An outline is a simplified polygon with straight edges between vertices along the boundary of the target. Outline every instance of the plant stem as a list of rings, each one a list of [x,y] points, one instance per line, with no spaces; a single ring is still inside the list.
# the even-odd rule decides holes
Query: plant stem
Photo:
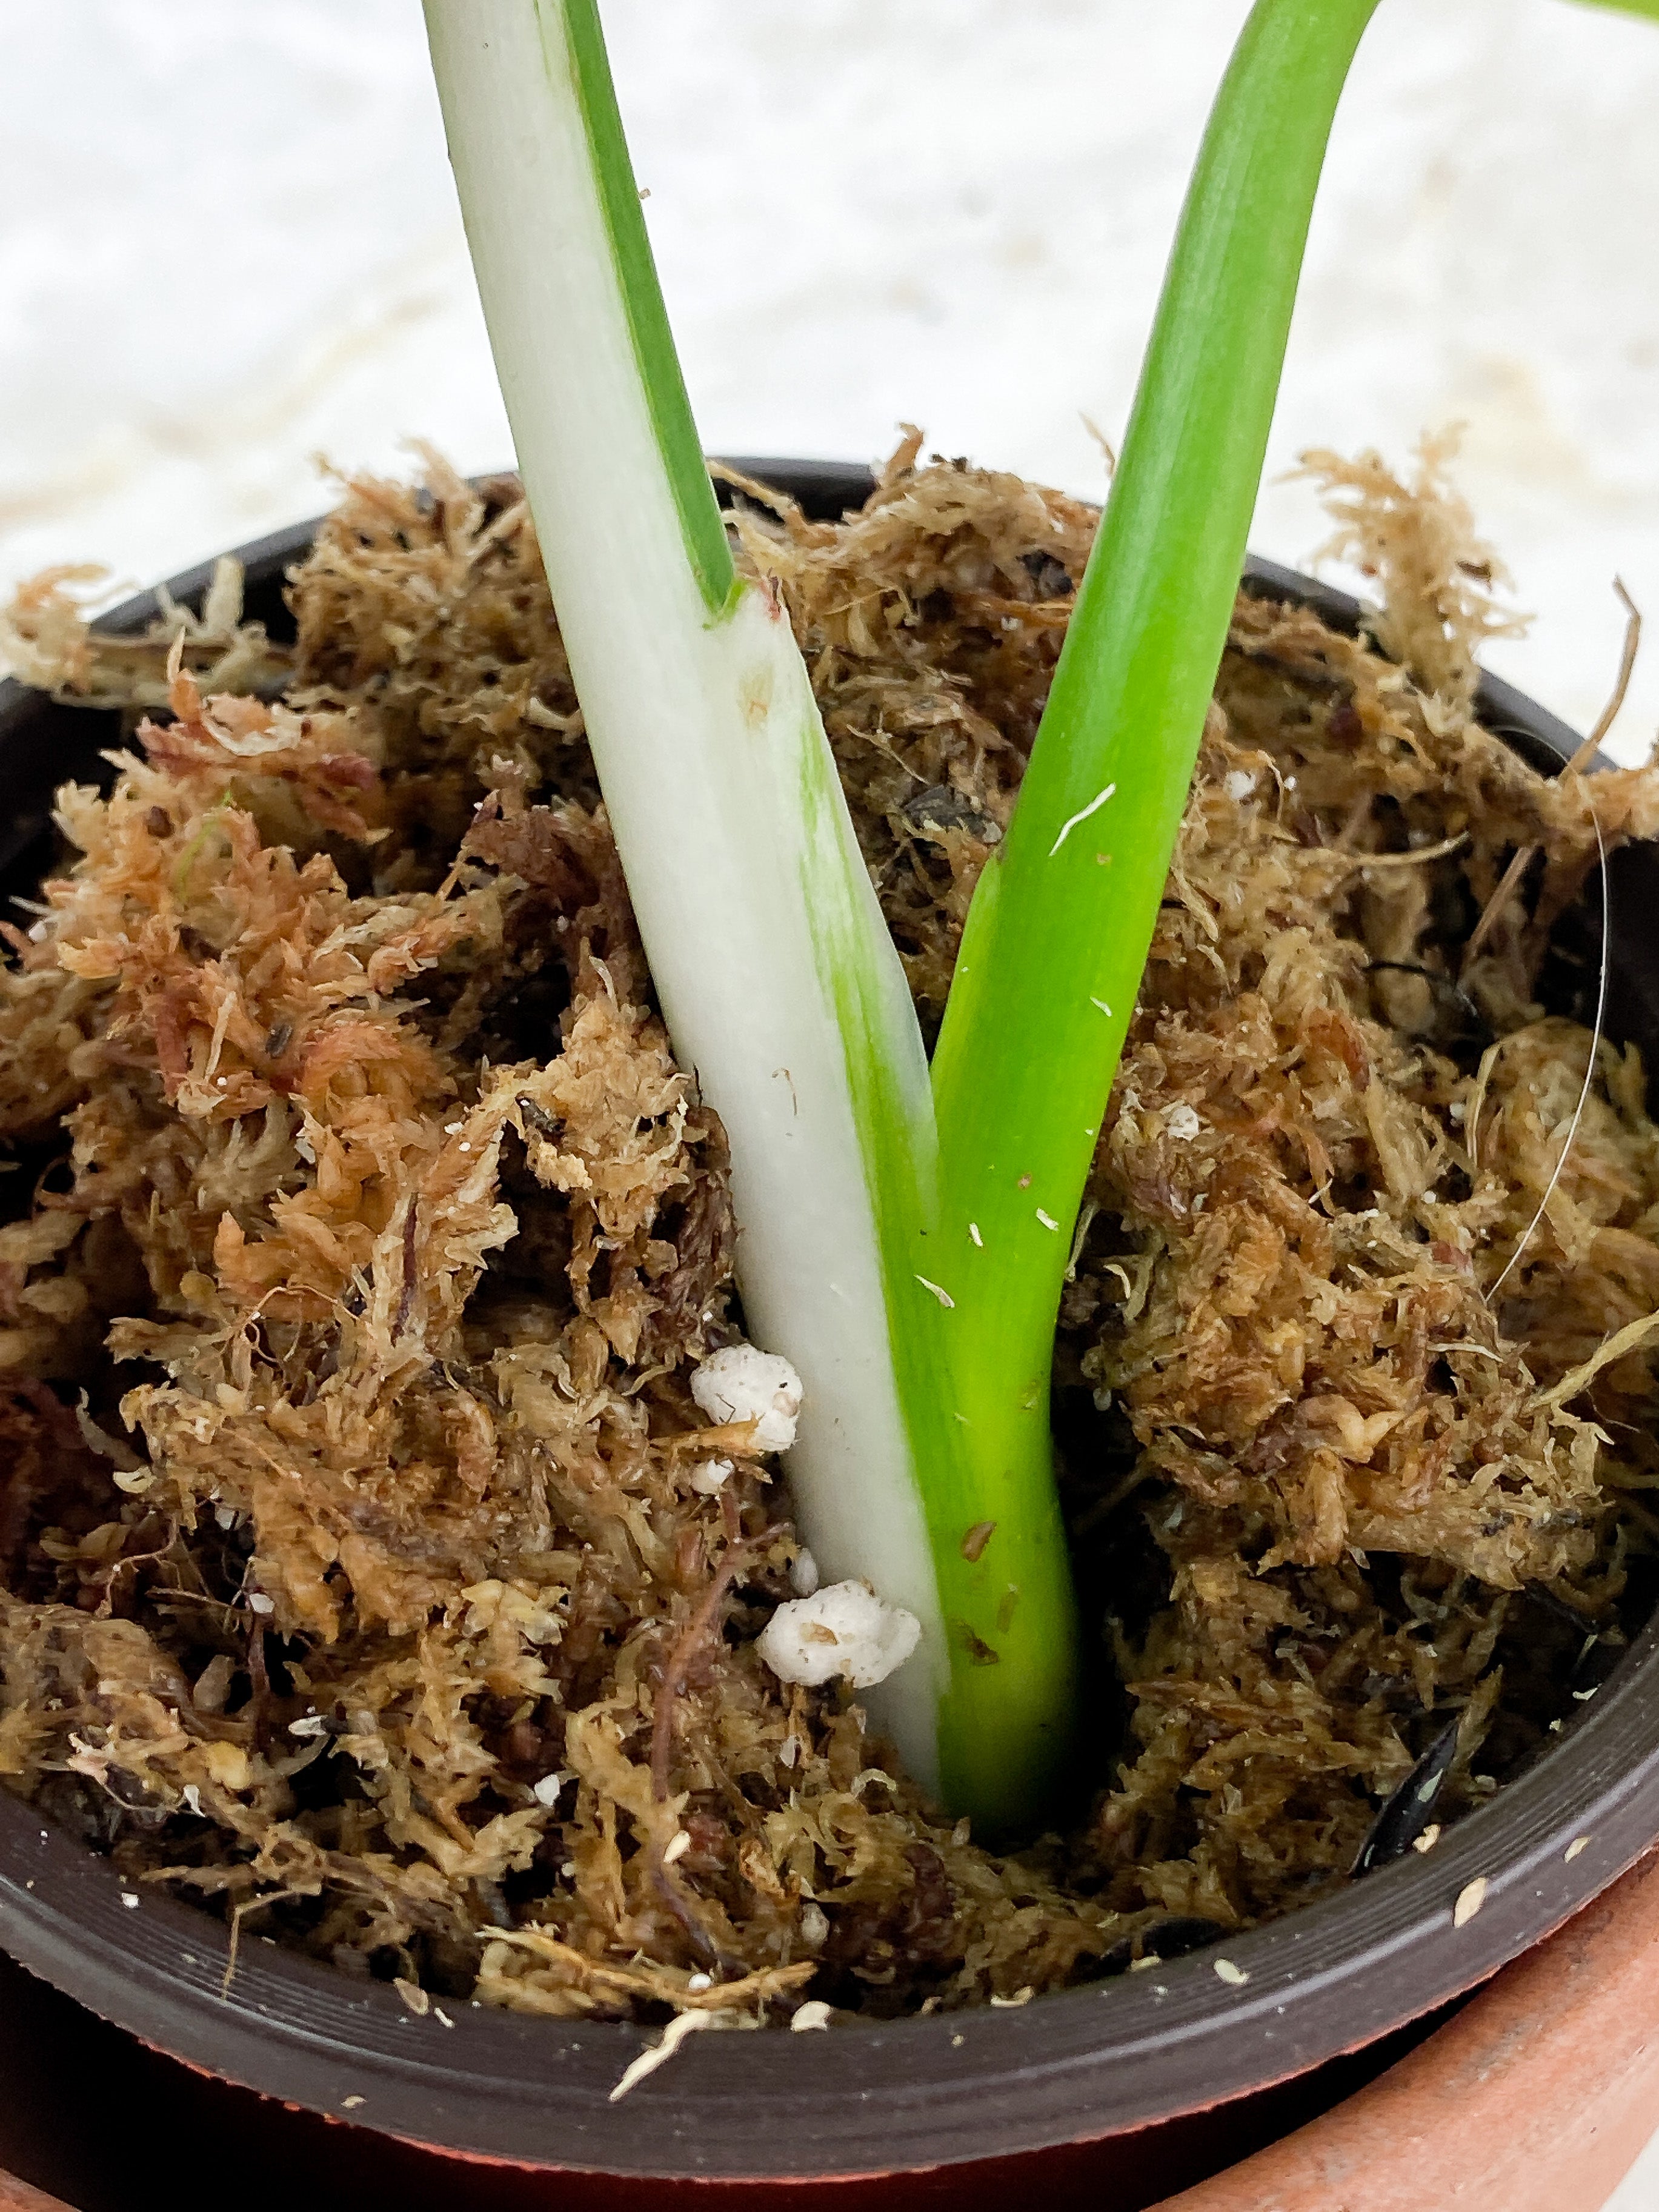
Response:
[[[1164,888],[1243,565],[1310,216],[1329,130],[1351,58],[1377,0],[1256,0],[1218,95],[1189,189],[1122,452],[1008,836],[985,867],[972,904],[933,1069],[944,1197],[937,1278],[957,1302],[959,1401],[981,1441],[1027,1486],[1049,1450],[1046,1411],[1054,1332],[1071,1238]]]
[[[654,981],[677,1051],[725,1122],[732,1148],[740,1287],[751,1335],[797,1365],[806,1400],[788,1470],[799,1522],[827,1579],[860,1575],[923,1622],[921,1650],[870,1701],[918,1778],[986,1826],[1004,1826],[1042,1800],[1069,1723],[1073,1633],[1066,1556],[1046,1458],[1016,1474],[985,1462],[957,1413],[953,1312],[935,1294],[935,1139],[927,1069],[904,975],[871,886],[799,650],[775,600],[734,574],[672,347],[591,0],[427,0],[428,27],[453,165],[497,368],[577,693]],[[999,1530],[977,1566],[962,1553],[968,1531],[991,1519]]]
[[[641,385],[681,525],[688,557],[707,606],[714,612],[724,608],[737,587],[734,564],[702,453],[655,269],[594,0],[567,0],[562,10],[572,79]]]

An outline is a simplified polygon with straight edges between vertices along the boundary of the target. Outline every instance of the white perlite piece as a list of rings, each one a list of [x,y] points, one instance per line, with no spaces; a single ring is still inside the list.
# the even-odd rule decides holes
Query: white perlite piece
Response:
[[[1164,1116],[1165,1131],[1170,1137],[1179,1140],[1188,1140],[1199,1134],[1202,1126],[1200,1116],[1190,1104],[1181,1103],[1168,1109]]]
[[[793,2032],[806,2032],[828,2029],[832,2009],[827,2002],[821,2000],[809,2000],[800,2005],[791,2017],[790,2026]]]
[[[694,1492],[705,1496],[717,1495],[733,1471],[733,1463],[730,1459],[716,1458],[702,1462],[690,1475],[690,1486]]]
[[[803,1394],[801,1378],[789,1360],[745,1343],[722,1348],[702,1361],[692,1373],[690,1388],[696,1404],[716,1425],[757,1421],[754,1440],[757,1450],[780,1453],[794,1444]]]
[[[791,1561],[788,1571],[791,1587],[797,1597],[804,1598],[812,1596],[821,1586],[821,1577],[817,1562],[811,1550],[803,1547]]]
[[[1255,787],[1256,778],[1253,773],[1242,769],[1235,769],[1229,772],[1223,780],[1224,788],[1229,798],[1237,803],[1241,802],[1253,792]]]
[[[865,1688],[886,1680],[912,1655],[921,1637],[921,1624],[914,1614],[880,1598],[866,1582],[844,1581],[821,1589],[813,1595],[781,1603],[757,1641],[761,1659],[782,1680],[815,1687],[838,1677],[854,1688]]]

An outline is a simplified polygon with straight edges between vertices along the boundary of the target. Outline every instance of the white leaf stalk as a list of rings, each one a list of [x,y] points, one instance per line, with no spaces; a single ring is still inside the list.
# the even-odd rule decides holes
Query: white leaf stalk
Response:
[[[880,1717],[923,1785],[939,1785],[939,1715],[952,1669],[915,1453],[949,1417],[935,1349],[939,1308],[910,1266],[914,1239],[933,1212],[933,1127],[927,1067],[907,986],[860,854],[804,665],[786,618],[766,591],[735,577],[678,374],[638,216],[590,0],[426,0],[427,23],[450,150],[497,369],[577,693],[655,984],[678,1054],[724,1122],[731,1142],[741,1294],[752,1336],[798,1368],[805,1392],[788,1472],[799,1527],[827,1576],[862,1579],[921,1622],[921,1648],[877,1692]]]

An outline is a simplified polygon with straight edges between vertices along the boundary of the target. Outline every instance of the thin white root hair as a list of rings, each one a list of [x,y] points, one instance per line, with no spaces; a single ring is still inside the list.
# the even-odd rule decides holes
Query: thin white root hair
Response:
[[[1607,851],[1595,806],[1586,788],[1586,800],[1597,842],[1602,895],[1601,966],[1595,1017],[1584,1078],[1564,1142],[1540,1204],[1501,1273],[1485,1295],[1490,1304],[1520,1260],[1525,1248],[1540,1224],[1564,1171],[1592,1090],[1603,1032],[1608,985],[1611,915]]]

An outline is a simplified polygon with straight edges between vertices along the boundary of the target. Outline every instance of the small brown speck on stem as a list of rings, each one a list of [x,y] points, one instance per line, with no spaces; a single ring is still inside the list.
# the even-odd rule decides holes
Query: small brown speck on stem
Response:
[[[976,1563],[982,1556],[997,1525],[994,1520],[980,1521],[968,1528],[962,1538],[960,1547],[963,1557],[970,1563]]]

